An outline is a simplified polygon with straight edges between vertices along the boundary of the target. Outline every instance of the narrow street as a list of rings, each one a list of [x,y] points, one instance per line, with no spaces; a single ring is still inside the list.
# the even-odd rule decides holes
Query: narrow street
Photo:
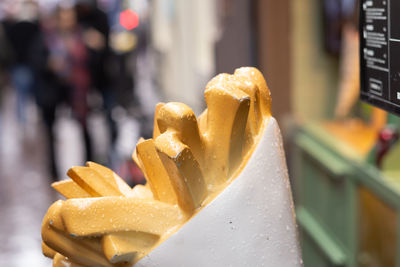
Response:
[[[36,106],[31,102],[26,107],[26,121],[24,125],[19,123],[16,113],[16,98],[11,88],[7,89],[3,101],[0,113],[0,214],[1,221],[0,228],[0,267],[24,267],[29,266],[36,267],[51,266],[51,260],[44,257],[41,252],[41,241],[40,230],[42,220],[49,206],[56,200],[62,197],[50,187],[53,180],[47,168],[47,144],[42,122]],[[83,165],[85,160],[82,137],[79,127],[73,120],[62,114],[58,116],[55,126],[57,163],[59,175],[58,179],[65,179],[67,170],[72,166]],[[135,119],[124,116],[117,124],[119,135],[116,142],[116,147],[111,160],[117,171],[123,171],[123,160],[130,160],[130,156],[140,135],[140,125]],[[97,159],[106,160],[109,144],[104,116],[98,114],[92,116],[89,120],[93,149]]]
[[[44,138],[40,128],[40,124],[35,113],[33,104],[28,107],[27,114],[27,121],[25,127],[20,127],[16,118],[15,105],[15,96],[11,94],[6,94],[3,104],[1,115],[0,134],[0,214],[1,221],[0,228],[0,266],[20,267],[27,266],[38,267],[51,266],[51,261],[43,256],[41,252],[41,240],[40,231],[42,219],[50,203],[58,197],[50,187],[50,178],[44,165],[45,155]]]

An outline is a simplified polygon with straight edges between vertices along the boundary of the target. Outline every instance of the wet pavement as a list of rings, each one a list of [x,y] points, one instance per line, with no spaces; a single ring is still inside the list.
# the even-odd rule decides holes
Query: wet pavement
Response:
[[[52,180],[47,167],[46,145],[43,127],[38,111],[33,103],[28,103],[25,110],[26,122],[22,125],[18,122],[16,108],[16,98],[11,87],[5,91],[3,99],[0,105],[0,267],[41,267],[52,266],[52,261],[42,255],[40,230],[42,220],[49,206],[62,197],[50,188]],[[139,108],[143,118],[139,118],[140,122],[123,112],[117,112],[116,121],[119,134],[114,149],[110,151],[105,117],[98,113],[92,114],[89,120],[89,131],[92,136],[93,148],[97,162],[109,161],[115,171],[125,178],[130,175],[124,175],[131,164],[131,154],[140,135],[147,132],[151,134],[154,108],[155,104],[160,101],[158,92],[155,88],[150,75],[151,71],[151,60],[143,55],[138,58],[140,66],[136,81],[136,96],[141,104]],[[65,172],[72,166],[84,164],[82,134],[77,123],[68,116],[68,112],[60,113],[54,127],[56,139],[56,153],[60,179],[66,178]],[[110,154],[112,158],[106,159]]]
[[[35,114],[34,106],[30,105],[27,111],[28,119],[24,127],[19,125],[16,117],[15,106],[15,96],[7,95],[2,107],[0,130],[0,251],[0,266],[9,267],[24,267],[29,266],[36,267],[51,266],[51,260],[44,257],[41,252],[41,242],[40,229],[42,219],[50,203],[57,198],[56,194],[49,187],[50,178],[45,168],[45,150],[43,136],[40,130],[40,125]]]
[[[51,203],[62,197],[51,189],[50,185],[53,181],[47,168],[46,144],[42,123],[35,105],[30,102],[26,107],[26,121],[24,125],[19,123],[16,114],[15,96],[9,89],[2,104],[0,115],[0,261],[0,267],[36,267],[52,266],[51,260],[44,257],[41,252],[41,240],[40,231],[42,219]],[[84,152],[82,140],[82,134],[77,123],[64,114],[59,115],[55,126],[57,163],[59,170],[59,178],[64,180],[66,171],[72,166],[84,165]],[[121,169],[119,162],[129,159],[139,137],[141,125],[134,119],[120,114],[117,124],[119,132],[113,160],[114,169]],[[93,114],[89,120],[94,151],[98,158],[106,158],[109,147],[105,118],[99,114]]]

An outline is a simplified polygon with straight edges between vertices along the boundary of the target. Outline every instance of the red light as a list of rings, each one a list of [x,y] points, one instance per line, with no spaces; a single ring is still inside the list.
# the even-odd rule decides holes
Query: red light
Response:
[[[120,13],[120,22],[121,26],[122,26],[128,30],[131,30],[135,28],[139,25],[139,17],[137,13],[132,10],[128,9],[123,11]]]

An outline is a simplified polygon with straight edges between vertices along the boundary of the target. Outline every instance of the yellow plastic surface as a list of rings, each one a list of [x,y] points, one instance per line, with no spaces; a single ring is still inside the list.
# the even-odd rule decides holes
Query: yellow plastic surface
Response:
[[[145,174],[147,182],[150,187],[155,199],[160,200],[167,203],[173,204],[177,204],[177,198],[170,181],[168,177],[168,174],[163,165],[159,157],[155,147],[153,139],[148,139],[150,140],[145,140],[137,144],[136,151],[137,155]]]
[[[109,196],[117,196],[124,195],[113,186],[108,180],[92,168],[88,167],[74,167],[68,170],[67,175],[92,196],[94,197]]]
[[[52,187],[58,192],[62,195],[67,198],[83,198],[90,197],[92,196],[88,193],[72,180],[71,179],[67,179],[67,180],[60,181],[52,183]]]
[[[147,185],[137,185],[132,189],[113,171],[96,163],[88,162],[86,167],[72,167],[67,174],[73,179],[55,183],[53,187],[68,199],[64,201],[57,201],[49,209],[42,223],[43,254],[54,259],[54,266],[130,266],[139,260],[166,239],[206,205],[234,179],[246,164],[259,139],[260,134],[266,125],[270,116],[270,93],[262,75],[256,68],[244,67],[236,70],[234,74],[221,74],[212,79],[206,86],[205,94],[207,109],[197,118],[192,110],[183,103],[158,103],[155,111],[153,138],[148,140],[140,139],[132,157],[143,172],[147,181]]]
[[[137,259],[142,257],[157,243],[159,239],[159,235],[154,235],[147,233],[134,231],[132,232],[120,232],[110,235],[105,236],[102,240],[102,247],[106,257],[111,263],[126,262],[131,262]]]

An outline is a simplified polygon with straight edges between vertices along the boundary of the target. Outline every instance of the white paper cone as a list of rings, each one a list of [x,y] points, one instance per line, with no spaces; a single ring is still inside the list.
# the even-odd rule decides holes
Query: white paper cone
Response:
[[[270,118],[264,133],[261,139],[244,169],[239,175],[226,189],[174,234],[136,264],[135,267],[176,267],[181,266],[189,267],[257,266],[280,267],[288,267],[303,266],[297,236],[297,232],[290,186],[280,131],[275,118]]]

